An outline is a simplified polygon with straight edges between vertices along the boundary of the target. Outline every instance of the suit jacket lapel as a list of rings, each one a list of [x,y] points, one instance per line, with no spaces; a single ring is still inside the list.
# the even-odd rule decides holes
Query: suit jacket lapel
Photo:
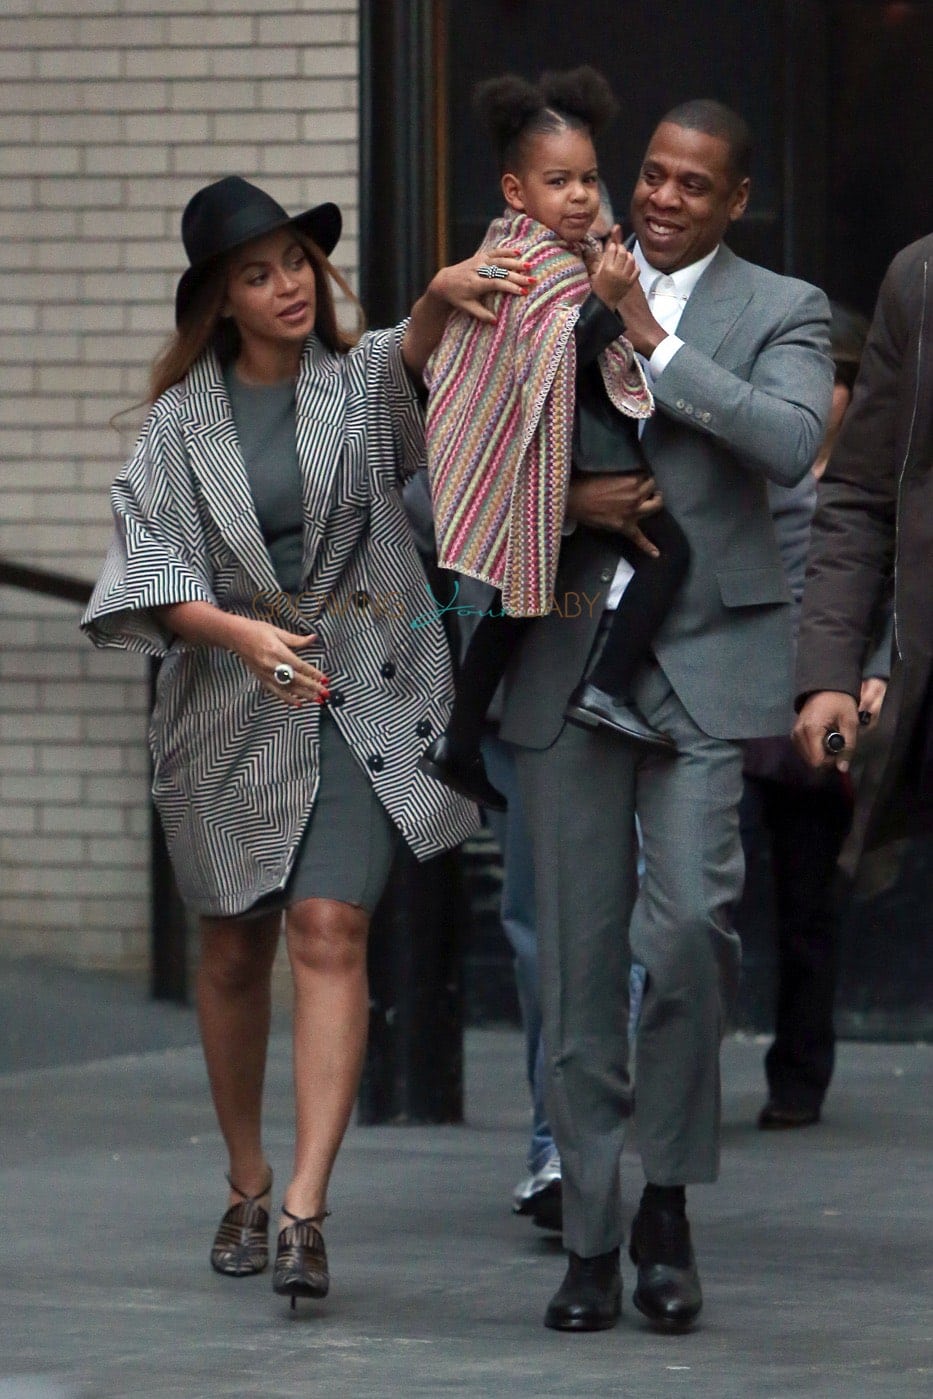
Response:
[[[727,334],[744,310],[752,296],[752,288],[744,273],[744,264],[725,245],[721,245],[717,255],[700,278],[685,307],[676,333],[685,342],[711,358],[715,356]]]
[[[185,382],[186,396],[181,425],[192,469],[202,498],[226,543],[249,576],[261,589],[277,591],[278,585],[270,557],[263,538],[237,436],[229,398],[216,356],[211,353],[202,357],[190,370]]]
[[[346,408],[346,394],[339,356],[325,348],[315,336],[310,336],[304,350],[296,393],[296,429],[297,449],[303,485],[304,523],[302,582],[307,583],[324,536],[327,520],[335,498],[334,479],[341,461],[344,439]]]

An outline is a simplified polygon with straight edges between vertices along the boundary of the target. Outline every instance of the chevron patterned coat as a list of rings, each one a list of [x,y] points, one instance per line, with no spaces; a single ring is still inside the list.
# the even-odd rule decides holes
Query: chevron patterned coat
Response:
[[[233,915],[284,884],[317,793],[320,711],[317,705],[288,708],[266,693],[234,653],[191,645],[166,633],[152,609],[199,600],[318,638],[304,655],[330,676],[333,718],[403,838],[420,859],[455,845],[475,829],[476,808],[415,769],[425,744],[444,727],[453,695],[441,621],[431,619],[426,583],[400,502],[400,482],[424,463],[423,414],[400,355],[404,326],[368,334],[346,357],[329,352],[312,334],[304,349],[296,394],[296,433],[304,496],[302,589],[293,596],[280,592],[259,525],[219,364],[209,352],[154,405],[131,458],[111,487],[115,534],[82,624],[93,643],[163,657],[149,736],[154,765],[153,795],[162,819],[180,891],[196,912]]]

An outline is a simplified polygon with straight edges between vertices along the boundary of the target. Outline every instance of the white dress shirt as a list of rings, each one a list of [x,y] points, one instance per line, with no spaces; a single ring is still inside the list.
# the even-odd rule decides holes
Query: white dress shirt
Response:
[[[648,263],[637,241],[632,251],[639,270],[639,279],[654,317],[667,334],[647,360],[642,360],[649,386],[653,386],[684,343],[676,334],[684,308],[698,281],[717,253],[718,246],[697,262],[668,274],[659,271]],[[634,571],[626,559],[620,558],[607,595],[605,607],[610,610],[616,608]],[[644,429],[645,422],[639,423],[639,436]]]

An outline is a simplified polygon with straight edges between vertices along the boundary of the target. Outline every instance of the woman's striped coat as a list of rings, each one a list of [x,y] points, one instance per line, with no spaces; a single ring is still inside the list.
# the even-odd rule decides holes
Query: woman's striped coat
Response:
[[[153,789],[182,895],[198,913],[238,913],[285,882],[317,791],[320,707],[289,708],[265,692],[234,653],[190,645],[165,633],[152,609],[196,599],[318,638],[304,655],[329,675],[334,720],[402,836],[420,859],[457,844],[476,827],[476,808],[416,770],[417,757],[445,723],[453,696],[447,650],[400,501],[400,482],[424,463],[423,414],[400,355],[404,327],[368,334],[346,357],[331,353],[312,335],[305,346],[296,393],[296,432],[304,495],[304,541],[301,591],[281,594],[260,529],[219,364],[210,353],[154,405],[132,457],[111,488],[115,535],[82,625],[94,643],[163,657],[149,737],[155,768]]]

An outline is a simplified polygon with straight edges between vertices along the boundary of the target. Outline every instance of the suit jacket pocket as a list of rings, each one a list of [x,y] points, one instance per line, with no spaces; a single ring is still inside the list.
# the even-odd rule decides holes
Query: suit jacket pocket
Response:
[[[723,605],[728,608],[737,608],[754,606],[788,604],[793,601],[783,568],[779,564],[765,567],[719,570],[716,575]]]

